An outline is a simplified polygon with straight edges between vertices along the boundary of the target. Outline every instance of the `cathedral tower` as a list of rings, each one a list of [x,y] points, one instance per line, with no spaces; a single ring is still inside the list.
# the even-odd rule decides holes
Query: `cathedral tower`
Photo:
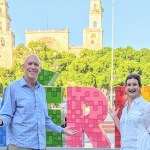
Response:
[[[0,67],[10,68],[12,65],[12,53],[14,46],[14,35],[12,31],[11,30],[10,26],[11,20],[9,15],[8,14],[8,4],[6,0],[0,0]]]
[[[102,33],[103,35],[102,26],[102,13],[101,0],[90,0],[90,4],[89,17],[89,28],[83,29],[83,48],[85,48],[93,50],[100,50],[102,47],[102,35],[103,37]]]

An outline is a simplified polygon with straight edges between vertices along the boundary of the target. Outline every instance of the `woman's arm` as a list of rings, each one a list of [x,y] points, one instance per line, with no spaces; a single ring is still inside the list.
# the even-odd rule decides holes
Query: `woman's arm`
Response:
[[[146,128],[148,133],[150,134],[150,104],[149,102],[147,109],[146,107],[145,116],[144,114]]]

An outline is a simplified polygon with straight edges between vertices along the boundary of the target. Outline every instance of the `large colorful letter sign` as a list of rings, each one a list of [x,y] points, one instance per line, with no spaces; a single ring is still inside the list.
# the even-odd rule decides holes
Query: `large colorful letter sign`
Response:
[[[115,92],[115,109],[121,108],[120,109],[118,116],[120,119],[122,112],[122,110],[126,101],[126,98],[124,92],[125,94],[125,87],[123,86],[119,86],[121,87],[116,87]],[[120,147],[120,134],[117,128],[115,126],[115,147],[118,148]]]
[[[51,118],[54,123],[58,125],[61,125],[61,112],[60,105],[62,101],[63,97],[63,89],[60,87],[51,87],[51,86],[55,80],[53,80],[55,76],[56,79],[55,73],[50,71],[46,70],[43,69],[40,73],[38,77],[38,81],[45,87],[46,94],[46,98],[48,106],[48,114]],[[46,131],[46,146],[54,147],[63,146],[62,137],[62,135],[52,131]],[[57,108],[51,108],[52,105],[55,106],[57,105]]]
[[[93,147],[101,147],[106,148],[110,147],[110,143],[107,137],[100,127],[99,126],[105,119],[107,115],[108,105],[107,100],[103,93],[97,89],[96,88],[78,87],[68,87],[67,90],[67,126],[73,126],[75,130],[79,130],[78,134],[74,136],[67,136],[66,146],[71,147],[82,147],[84,143],[83,135],[83,131],[85,132],[89,139]],[[90,112],[89,114],[85,116],[83,110],[83,106],[87,104],[90,108]]]

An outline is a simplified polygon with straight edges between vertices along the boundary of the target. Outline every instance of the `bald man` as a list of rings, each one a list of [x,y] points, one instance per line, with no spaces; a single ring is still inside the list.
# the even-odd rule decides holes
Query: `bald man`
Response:
[[[70,127],[63,128],[59,126],[58,126],[52,122],[51,118],[48,116],[46,98],[46,93],[44,88],[37,80],[37,78],[42,68],[40,64],[40,60],[36,55],[32,54],[27,57],[23,65],[24,75],[20,80],[17,80],[9,84],[7,88],[5,90],[2,102],[2,107],[0,111],[0,125],[4,125],[7,126],[7,145],[9,150],[34,150],[32,149],[40,150],[44,150],[46,147],[46,129],[54,131],[58,133],[63,133],[69,135],[73,135],[77,134],[78,131],[70,129],[72,128]]]

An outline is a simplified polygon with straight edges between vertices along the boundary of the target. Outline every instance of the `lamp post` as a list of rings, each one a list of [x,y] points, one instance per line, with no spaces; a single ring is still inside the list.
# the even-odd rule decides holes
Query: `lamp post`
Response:
[[[56,61],[57,53],[55,52],[53,52],[54,59],[53,68],[56,74],[57,68],[58,67]]]
[[[113,86],[114,72],[113,71],[114,67],[113,69],[114,61],[114,0],[112,0],[112,48],[111,63],[111,83],[110,87],[111,85],[110,90],[110,106],[112,109],[113,101]]]

